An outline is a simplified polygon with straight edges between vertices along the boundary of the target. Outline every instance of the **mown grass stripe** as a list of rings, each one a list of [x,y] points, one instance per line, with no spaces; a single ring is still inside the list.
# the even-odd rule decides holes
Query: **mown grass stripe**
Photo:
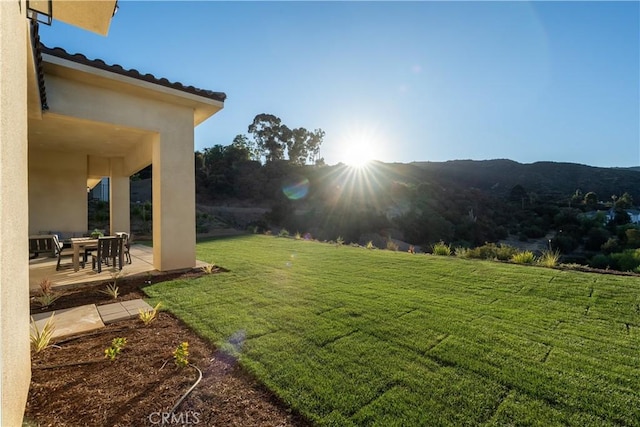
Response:
[[[159,283],[146,289],[150,295],[223,350],[235,355],[239,362],[292,407],[320,425],[640,425],[640,342],[636,325],[640,324],[640,279],[514,265],[502,263],[354,248],[263,236],[248,236],[198,243],[197,255],[232,271],[191,280]]]

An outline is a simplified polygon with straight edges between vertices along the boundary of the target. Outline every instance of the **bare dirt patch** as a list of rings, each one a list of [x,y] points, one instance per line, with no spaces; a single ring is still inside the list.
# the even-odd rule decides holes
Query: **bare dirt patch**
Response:
[[[183,323],[169,313],[161,312],[155,321],[145,327],[139,319],[117,322],[95,332],[75,337],[65,338],[38,354],[32,353],[32,376],[25,416],[32,426],[149,426],[162,425],[163,417],[167,425],[238,426],[305,426],[310,425],[300,416],[293,413],[268,390],[242,369],[233,358],[219,352],[209,343],[198,336]],[[105,286],[93,286],[68,293],[56,302],[52,309],[61,309],[89,303],[104,304],[115,301],[97,291]],[[193,366],[181,368],[176,366],[172,353],[180,343],[185,341],[189,343],[189,361],[203,372],[203,379],[175,410],[173,416],[167,414],[200,376]],[[144,278],[119,282],[122,295],[118,301],[143,297]],[[128,343],[113,362],[104,357],[104,351],[115,337],[125,337]],[[199,274],[153,277],[154,281]],[[32,312],[41,311],[36,307],[32,307]]]

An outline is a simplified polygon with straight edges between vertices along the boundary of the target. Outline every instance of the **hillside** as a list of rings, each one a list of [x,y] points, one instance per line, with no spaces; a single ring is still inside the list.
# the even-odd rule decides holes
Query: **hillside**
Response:
[[[445,181],[468,187],[474,187],[499,194],[507,194],[516,185],[521,185],[528,191],[534,192],[543,197],[556,197],[569,196],[579,189],[584,193],[592,191],[599,195],[602,200],[609,200],[611,195],[618,195],[628,192],[636,200],[640,200],[640,168],[602,168],[570,163],[542,162],[522,164],[507,159],[481,161],[461,160],[443,162],[418,162],[409,164],[424,170],[424,177]]]
[[[360,170],[341,164],[330,166],[295,166],[283,160],[262,165],[258,162],[223,157],[217,164],[196,168],[197,231],[206,234],[220,227],[264,231],[285,228],[291,232],[309,233],[320,240],[334,240],[340,237],[346,242],[365,244],[372,239],[377,246],[384,247],[391,239],[426,248],[441,240],[455,246],[472,247],[508,239],[528,243],[541,239],[550,242],[573,262],[588,263],[600,252],[612,253],[640,247],[640,238],[624,227],[629,220],[621,216],[615,224],[580,220],[580,216],[591,211],[611,209],[614,195],[618,206],[625,192],[626,209],[636,205],[640,199],[640,168],[602,168],[570,163],[540,162],[525,164],[503,159],[481,161],[461,160],[442,162],[387,163],[373,162]],[[144,200],[151,195],[149,179],[132,182],[132,201]],[[600,257],[596,266],[614,268],[620,262]],[[587,206],[585,194],[596,193],[596,201]],[[134,212],[141,211],[142,206],[134,206]]]

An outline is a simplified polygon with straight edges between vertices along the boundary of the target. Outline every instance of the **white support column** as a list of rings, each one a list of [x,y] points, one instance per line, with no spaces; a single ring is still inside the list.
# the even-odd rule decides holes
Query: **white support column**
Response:
[[[117,232],[130,232],[130,187],[129,176],[125,174],[124,163],[124,157],[110,158],[110,234]]]
[[[195,245],[196,241],[195,228],[195,191],[193,111],[189,109],[176,110],[171,120],[155,139],[153,146],[153,190],[153,251],[155,268],[161,271],[189,268],[195,267]]]

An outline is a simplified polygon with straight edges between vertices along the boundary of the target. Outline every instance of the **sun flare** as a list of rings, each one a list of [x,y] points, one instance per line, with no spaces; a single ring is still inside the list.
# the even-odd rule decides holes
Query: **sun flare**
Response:
[[[358,168],[364,168],[367,164],[373,160],[373,154],[370,147],[369,147],[363,143],[355,142],[346,148],[343,154],[343,159],[344,163],[351,167]]]
[[[378,141],[373,131],[365,129],[359,129],[350,133],[343,139],[343,149],[341,153],[341,161],[347,165],[358,169],[363,168],[376,158],[378,149]]]

